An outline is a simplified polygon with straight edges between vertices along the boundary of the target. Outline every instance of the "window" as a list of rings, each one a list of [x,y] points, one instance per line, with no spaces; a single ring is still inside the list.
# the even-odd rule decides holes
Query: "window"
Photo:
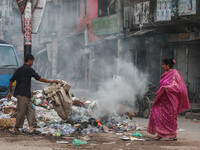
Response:
[[[12,47],[6,46],[0,46],[0,67],[12,68],[16,68],[17,64],[16,55],[15,57],[14,49]]]

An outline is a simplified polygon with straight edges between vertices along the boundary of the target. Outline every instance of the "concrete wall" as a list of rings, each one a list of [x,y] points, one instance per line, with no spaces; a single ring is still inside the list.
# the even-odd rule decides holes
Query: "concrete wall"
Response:
[[[186,62],[187,58],[186,53],[186,45],[178,45],[177,47],[176,45],[177,54],[176,58],[177,58],[176,60],[177,64],[177,68],[178,70],[181,74],[184,80],[186,85],[187,85],[187,66]]]
[[[200,59],[200,44],[191,44],[189,45],[188,46],[189,50],[188,61],[189,59],[188,68],[188,79],[190,90],[195,93],[198,92],[200,92],[200,67],[199,63]]]
[[[183,78],[186,84],[189,91],[193,93],[196,93],[200,91],[200,67],[199,63],[200,53],[199,48],[200,50],[200,44],[182,44],[184,45],[180,45],[176,46],[177,54],[177,68],[182,75]],[[188,49],[188,53],[187,51]]]

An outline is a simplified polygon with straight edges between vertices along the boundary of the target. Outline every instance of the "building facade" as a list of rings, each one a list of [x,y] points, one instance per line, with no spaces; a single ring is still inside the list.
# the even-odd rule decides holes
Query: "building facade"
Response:
[[[104,3],[102,1],[98,1],[98,18],[92,19],[92,25],[93,33],[95,37],[95,41],[90,41],[88,48],[90,49],[89,60],[90,67],[89,70],[90,78],[87,80],[93,80],[93,82],[101,79],[97,75],[102,75],[102,76],[102,80],[105,76],[109,77],[116,73],[116,67],[114,67],[111,74],[104,75],[101,74],[104,70],[99,69],[99,73],[93,71],[95,67],[103,68],[103,63],[99,66],[98,61],[106,62],[115,64],[113,59],[118,56],[118,43],[119,37],[122,41],[121,45],[122,47],[121,57],[124,59],[131,59],[138,68],[149,75],[149,80],[154,83],[158,84],[160,76],[163,72],[161,65],[163,59],[168,57],[175,58],[176,62],[175,68],[179,70],[188,88],[188,91],[192,93],[198,93],[200,90],[200,74],[198,60],[200,54],[198,50],[200,47],[199,32],[200,34],[200,20],[199,1],[195,0],[190,1],[184,0],[158,0],[154,1],[144,0],[127,0],[121,1],[115,0],[111,0]],[[118,7],[119,1],[121,2],[123,18],[122,25],[123,30],[119,33],[118,20],[119,22]]]

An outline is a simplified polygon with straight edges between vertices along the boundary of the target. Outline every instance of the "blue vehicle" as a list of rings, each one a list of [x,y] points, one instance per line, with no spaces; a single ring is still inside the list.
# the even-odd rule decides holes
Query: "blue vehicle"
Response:
[[[13,46],[2,40],[0,40],[0,98],[7,96],[7,95],[9,91],[9,79],[11,78],[13,74],[19,66],[19,64],[16,52]],[[14,87],[16,84],[16,82],[14,82],[13,85]]]

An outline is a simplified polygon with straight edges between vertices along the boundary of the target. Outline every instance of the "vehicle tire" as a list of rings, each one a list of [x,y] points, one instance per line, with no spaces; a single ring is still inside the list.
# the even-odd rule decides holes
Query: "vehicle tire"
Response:
[[[150,114],[150,109],[146,109],[143,113],[143,117],[146,118],[148,118]]]
[[[144,116],[142,117],[148,118],[150,114],[151,106],[150,99],[146,96],[144,96],[143,100],[144,110],[142,115]]]

